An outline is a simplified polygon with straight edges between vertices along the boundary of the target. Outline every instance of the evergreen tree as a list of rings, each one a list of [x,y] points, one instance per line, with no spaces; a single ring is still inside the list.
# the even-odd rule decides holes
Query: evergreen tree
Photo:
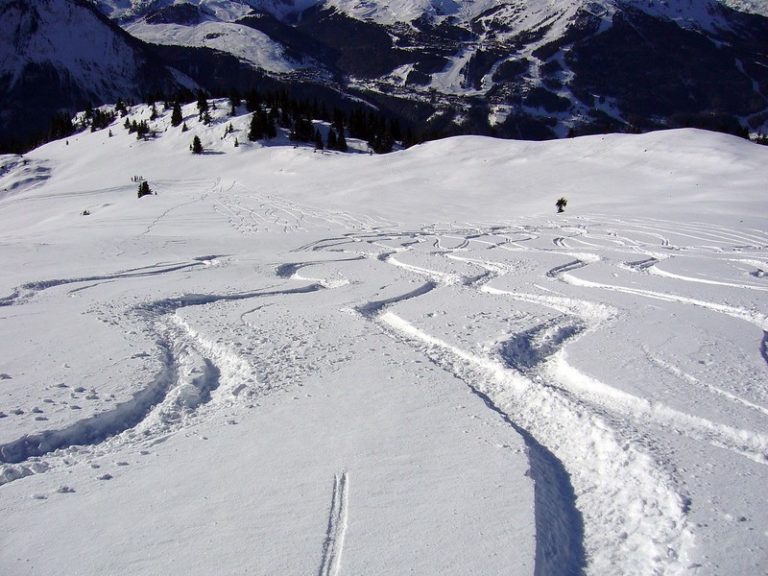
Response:
[[[390,121],[390,132],[391,136],[394,141],[402,141],[403,138],[401,129],[400,124],[398,120],[395,119]]]
[[[178,101],[174,103],[171,118],[171,125],[175,127],[180,125],[183,121],[183,117],[180,105]]]
[[[333,128],[329,129],[327,145],[329,150],[338,150],[338,140],[335,129]]]
[[[138,198],[142,198],[144,196],[148,195],[152,195],[153,193],[149,186],[148,182],[145,180],[139,184],[138,191]]]
[[[264,137],[264,128],[262,124],[259,112],[254,112],[252,115],[250,126],[248,134],[248,139],[251,141],[256,141]]]
[[[310,142],[314,142],[314,130],[311,121],[297,114],[294,120],[292,129],[289,136],[292,141]]]
[[[259,95],[255,90],[252,90],[247,93],[246,98],[246,108],[249,112],[253,112],[258,110],[261,106],[261,99]]]
[[[231,91],[229,99],[231,109],[229,114],[232,116],[236,116],[237,112],[237,108],[241,105],[241,98],[239,92],[235,89]]]
[[[107,127],[113,122],[116,116],[115,112],[96,108],[91,111],[91,131],[93,132]]]
[[[209,108],[206,96],[204,92],[199,91],[197,97],[197,108],[200,113],[207,112]]]
[[[191,148],[192,152],[195,154],[202,154],[203,152],[203,148],[200,140],[198,136],[195,136],[192,143]]]
[[[284,128],[291,128],[291,120],[290,115],[286,107],[282,107],[280,114],[280,125]]]
[[[151,109],[150,120],[154,120],[157,119],[158,116],[156,108],[154,104],[152,104]]]
[[[115,111],[119,113],[120,113],[121,117],[124,117],[127,113],[127,108],[122,98],[118,98],[117,102],[115,105]]]
[[[317,128],[315,131],[315,149],[318,150],[323,150],[324,146],[322,136],[319,130]]]
[[[348,148],[344,134],[343,127],[338,134],[337,143],[337,150],[343,152],[347,152]]]
[[[66,113],[59,113],[51,121],[48,134],[49,139],[52,140],[67,137],[75,132],[75,127],[70,116]]]
[[[265,125],[265,134],[267,139],[274,138],[277,136],[277,132],[272,115],[268,115],[264,112],[262,112],[263,116],[263,120]]]
[[[185,132],[189,130],[189,129],[186,124],[187,123],[183,123],[182,128],[182,132]]]

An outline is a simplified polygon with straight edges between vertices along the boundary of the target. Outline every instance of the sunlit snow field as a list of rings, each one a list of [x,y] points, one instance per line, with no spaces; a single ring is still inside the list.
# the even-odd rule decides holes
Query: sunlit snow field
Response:
[[[169,127],[169,110],[156,123],[158,138],[139,142],[120,125],[54,142],[23,156],[0,159],[0,574],[287,575],[762,574],[768,562],[768,149],[732,137],[692,130],[590,137],[542,143],[463,137],[434,142],[384,156],[319,152],[279,140],[268,146],[246,141],[248,117],[228,118],[221,102],[212,127],[199,126],[193,105],[185,109],[190,132]],[[156,195],[137,200],[135,175],[146,178]],[[193,134],[200,135],[207,153],[197,157],[188,150]],[[566,213],[556,215],[555,200],[567,197]]]

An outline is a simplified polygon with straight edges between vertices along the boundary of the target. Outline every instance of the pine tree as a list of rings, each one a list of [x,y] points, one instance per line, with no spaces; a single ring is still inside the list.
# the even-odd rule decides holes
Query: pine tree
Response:
[[[329,150],[338,150],[338,140],[335,129],[333,128],[329,129],[327,145]]]
[[[195,136],[192,143],[191,148],[192,152],[195,154],[202,154],[203,152],[203,148],[200,140],[198,136]]]
[[[402,141],[403,137],[402,138],[402,133],[399,121],[395,119],[390,121],[390,132],[391,136],[394,141]]]
[[[65,137],[75,133],[75,127],[70,116],[66,113],[59,113],[52,119],[50,123],[48,136],[51,140]]]
[[[149,186],[148,182],[145,180],[139,184],[138,191],[138,198],[142,198],[144,196],[148,195],[152,195],[153,193]]]
[[[292,141],[310,142],[314,142],[314,129],[310,120],[302,116],[297,113],[294,118],[293,126],[289,136]]]
[[[324,147],[322,136],[319,130],[317,128],[315,131],[315,150],[319,150],[323,151]]]
[[[348,148],[344,134],[343,126],[339,132],[337,142],[337,150],[343,152],[347,152]]]
[[[254,112],[252,115],[250,126],[248,134],[248,139],[251,141],[256,141],[264,137],[264,129],[262,125],[260,116],[259,112]]]
[[[231,109],[229,114],[232,116],[236,116],[237,112],[237,108],[241,105],[241,99],[238,92],[235,88],[230,94],[229,100]]]
[[[203,112],[207,112],[209,108],[206,96],[204,92],[200,91],[197,96],[197,105],[198,111],[202,114]]]
[[[152,104],[151,109],[150,120],[154,120],[157,119],[158,116],[156,108],[154,104]]]
[[[127,113],[127,108],[122,98],[118,98],[117,102],[115,105],[115,111],[120,113],[121,117],[125,116]]]
[[[263,120],[265,127],[265,135],[267,139],[274,138],[277,136],[277,130],[274,123],[274,118],[270,113],[269,117],[265,112],[262,112],[263,116]]]
[[[171,119],[171,125],[175,127],[180,125],[183,121],[183,117],[180,105],[178,101],[174,103],[173,108]]]
[[[189,129],[186,124],[187,123],[183,123],[182,128],[182,132],[185,132],[189,130]]]

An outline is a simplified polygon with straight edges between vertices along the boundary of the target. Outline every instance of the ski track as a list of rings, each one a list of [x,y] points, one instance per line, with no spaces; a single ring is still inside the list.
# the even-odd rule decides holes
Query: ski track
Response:
[[[647,356],[653,363],[679,378],[693,385],[702,387],[733,402],[737,403],[768,416],[768,408],[755,403],[722,389],[712,384],[704,382],[685,372],[678,367],[652,354],[647,350],[645,350]],[[768,333],[764,337],[764,344],[767,337],[768,339]]]
[[[477,357],[428,335],[387,309],[393,305],[421,294],[409,293],[396,298],[362,307],[370,318],[387,332],[409,341],[438,365],[452,372],[467,383],[471,390],[485,399],[489,407],[500,405],[500,411],[516,430],[525,431],[529,446],[566,445],[575,438],[573,424],[580,421],[585,439],[594,433],[595,420],[589,420],[585,427],[582,408],[561,405],[567,398],[554,392],[548,387],[537,386],[520,374],[515,374],[494,361]],[[630,500],[626,486],[640,486],[650,475],[654,482],[646,482],[644,497],[647,506],[656,507],[658,517],[669,513],[671,502],[677,502],[676,511],[678,517],[666,524],[674,527],[670,533],[656,533],[650,524],[621,514],[622,526],[634,526],[638,542],[647,538],[671,546],[684,555],[690,535],[685,523],[683,501],[649,459],[639,472],[627,463],[627,459],[637,463],[639,456],[619,445],[619,441],[610,435],[607,425],[600,423],[599,427],[607,432],[600,443],[596,461],[616,465],[617,469],[611,471],[612,477],[621,479],[612,490],[600,496],[594,509],[616,515],[621,513],[616,503]],[[556,538],[542,528],[537,555],[537,574],[562,574],[564,567],[577,573],[581,570],[583,555],[582,544],[561,544],[570,541]],[[539,523],[548,527],[561,526],[559,533],[582,534],[581,524],[572,499],[557,498],[557,521],[552,516],[552,501],[536,500],[541,514],[549,509],[550,519]],[[539,450],[538,462],[548,462],[549,466],[542,470],[537,484],[562,485],[562,479],[569,477],[556,455],[549,459]],[[584,496],[596,493],[595,487],[601,482],[595,470],[583,477],[571,470],[570,477],[581,486]],[[612,556],[611,549],[621,557],[622,542],[593,543],[593,554]],[[563,429],[543,432],[536,429],[538,424],[552,419],[553,412],[558,415],[559,427],[565,420],[571,424],[568,434]],[[441,277],[432,270],[409,266],[408,270],[432,278]],[[500,273],[501,265],[479,262],[496,276]],[[558,450],[568,459],[581,451],[572,444],[569,450]],[[613,565],[617,558],[593,559],[594,566],[604,562],[606,566]],[[568,462],[570,469],[582,470],[585,463]],[[402,267],[401,263],[386,257],[383,262]],[[662,497],[657,501],[659,484],[665,486]],[[527,406],[527,410],[513,409],[514,403]],[[540,411],[531,413],[531,407],[537,405]],[[560,547],[552,547],[552,541],[560,541]],[[430,285],[429,290],[415,291],[426,293],[437,287]],[[453,277],[443,285],[454,285]],[[598,518],[590,518],[594,523],[588,525],[598,525]],[[538,439],[543,436],[548,441],[540,443]],[[638,569],[642,574],[649,566]],[[441,350],[449,354],[439,354],[435,350]],[[456,367],[456,358],[463,367]],[[509,394],[516,388],[518,394]]]
[[[268,193],[256,192],[233,180],[226,189],[219,181],[214,185],[210,193],[210,198],[214,211],[221,213],[238,233],[251,237],[261,231],[280,231],[286,233],[318,229],[340,228],[358,230],[367,230],[392,226],[393,222],[342,211],[335,211],[298,204]]]
[[[155,437],[180,429],[195,413],[196,409],[215,398],[219,406],[241,395],[246,381],[254,382],[257,371],[249,362],[223,345],[206,338],[191,328],[177,313],[181,308],[257,298],[305,294],[324,289],[320,284],[314,283],[300,287],[277,290],[260,290],[231,294],[192,294],[141,304],[129,311],[126,319],[129,323],[138,321],[154,339],[159,350],[160,370],[151,382],[127,401],[119,404],[112,409],[78,421],[60,430],[49,430],[23,436],[16,440],[0,445],[0,465],[6,464],[0,472],[0,485],[32,473],[31,466],[11,467],[70,447],[83,447],[133,441],[148,441]],[[269,382],[258,387],[258,393],[269,391]]]
[[[455,233],[443,234],[451,243],[442,241],[440,232],[432,230],[434,256],[482,267],[485,273],[472,278],[403,261],[410,247],[392,237],[373,243],[386,251],[374,256],[378,261],[429,279],[423,286],[396,297],[360,305],[355,309],[395,339],[407,343],[462,380],[527,441],[537,488],[545,485],[562,487],[536,499],[537,535],[536,574],[565,574],[563,566],[574,567],[572,573],[580,573],[588,557],[590,573],[603,573],[633,557],[636,573],[684,574],[694,537],[686,518],[688,502],[685,492],[650,455],[652,447],[624,437],[627,422],[641,430],[650,426],[720,447],[764,465],[768,463],[768,436],[717,423],[629,394],[586,375],[567,362],[566,345],[616,319],[618,310],[604,304],[560,296],[500,290],[489,285],[492,280],[510,273],[510,267],[503,263],[456,254],[468,251],[471,241],[484,248],[540,253],[569,249],[564,236],[555,236],[551,250],[509,244],[540,238],[535,234],[521,240],[507,236],[504,244],[481,240],[482,235],[462,238]],[[428,334],[392,311],[400,303],[449,286],[456,286],[492,296],[502,296],[550,308],[564,315],[500,342],[493,357],[479,356]],[[591,252],[569,254],[576,259],[546,271],[544,276],[577,286],[595,287],[710,309],[757,325],[765,330],[760,352],[765,360],[768,340],[765,319],[760,313],[720,303],[638,289],[600,284],[579,280],[571,273],[603,258]],[[668,237],[660,232],[637,232],[659,244],[650,245],[614,232],[593,235],[583,230],[580,236],[610,243],[627,252],[642,252],[654,246],[671,248]],[[765,415],[764,408],[714,386],[700,385],[702,389]],[[616,265],[648,274],[661,258],[651,255],[644,260],[620,262]],[[546,531],[557,525],[568,527],[560,532],[584,534],[575,542],[566,543]],[[312,245],[312,250],[338,249],[338,238]],[[760,288],[732,282],[710,281],[725,288]],[[616,525],[615,537],[606,539],[606,525]],[[597,249],[612,250],[601,244],[588,243]],[[674,281],[687,282],[690,278],[671,276]],[[644,547],[654,542],[655,554]],[[636,515],[638,502],[643,502],[642,512]],[[547,511],[551,516],[539,522]],[[360,240],[344,239],[343,244]],[[606,476],[613,480],[604,486]],[[559,546],[545,545],[557,541]]]
[[[185,263],[164,267],[157,265],[151,270],[143,269],[135,271],[125,271],[108,274],[73,278],[45,280],[26,283],[14,290],[11,295],[0,298],[0,307],[24,303],[38,293],[51,288],[68,284],[91,282],[110,281],[122,279],[150,277],[204,266],[204,262],[197,259],[190,263]],[[81,290],[92,287],[97,284],[95,284],[78,289]],[[70,292],[77,292],[77,289]]]
[[[542,293],[496,288],[491,282],[514,273],[516,256],[547,254],[574,258],[539,274],[562,285],[612,292],[700,308],[744,321],[761,328],[760,357],[768,366],[768,316],[760,311],[675,294],[581,279],[573,273],[597,262],[645,274],[654,274],[684,285],[697,282],[735,290],[768,291],[767,286],[697,278],[659,270],[657,263],[675,258],[682,248],[720,259],[752,248],[763,258],[768,234],[738,232],[721,227],[638,218],[612,219],[601,215],[583,216],[576,227],[563,220],[546,226],[495,227],[488,230],[468,225],[443,231],[434,226],[417,231],[380,231],[395,224],[367,217],[299,206],[264,193],[258,197],[259,208],[244,206],[237,183],[217,183],[193,201],[206,200],[243,235],[277,227],[285,232],[343,226],[353,232],[317,240],[292,251],[350,254],[347,258],[300,260],[276,265],[275,276],[304,284],[293,289],[282,286],[228,294],[188,294],[147,302],[130,309],[125,321],[138,324],[156,341],[160,369],[151,382],[125,403],[61,429],[27,435],[0,447],[0,484],[49,469],[58,450],[154,441],[222,408],[270,391],[270,383],[257,381],[258,366],[221,340],[198,332],[178,313],[183,308],[267,297],[289,297],[347,285],[346,279],[303,278],[298,271],[317,265],[366,261],[425,279],[422,284],[401,294],[352,306],[355,312],[398,343],[409,347],[461,381],[525,440],[534,487],[536,534],[535,575],[563,576],[612,573],[620,566],[623,574],[684,574],[688,571],[695,533],[687,518],[689,502],[685,491],[654,456],[653,436],[636,433],[655,428],[711,444],[764,465],[768,464],[768,435],[711,421],[629,393],[584,373],[568,362],[567,346],[617,320],[624,312],[604,303],[565,296],[533,283]],[[396,312],[398,305],[446,289],[468,291],[479,298],[500,298],[541,306],[559,315],[500,339],[492,349],[468,349],[431,334]],[[171,273],[212,263],[217,255],[186,262],[163,263],[104,275],[25,283],[0,300],[0,306],[21,305],[40,291],[65,284],[91,282],[71,293],[106,282]],[[338,576],[347,528],[348,474],[335,474],[318,576]],[[689,385],[765,417],[768,408],[698,379],[646,350],[647,361]],[[721,244],[678,248],[669,242],[673,236]],[[482,273],[470,276],[445,270],[446,261],[480,269]],[[477,251],[497,250],[496,259],[474,257]],[[590,247],[589,253],[572,252],[572,241]],[[763,259],[739,259],[753,267]],[[165,214],[146,228],[148,234]],[[497,260],[508,253],[512,262]],[[611,254],[610,260],[593,252]],[[406,261],[413,255],[419,265]],[[432,260],[440,265],[421,265]]]
[[[347,529],[348,520],[347,515],[349,487],[349,480],[347,472],[335,475],[325,539],[323,543],[321,561],[318,571],[318,576],[338,576],[341,564],[344,541]]]
[[[522,375],[506,369],[498,362],[472,354],[426,333],[392,312],[386,312],[379,318],[382,323],[409,341],[435,363],[465,381],[469,387],[488,397],[514,422],[544,446],[556,446],[554,453],[568,472],[584,518],[585,548],[595,573],[605,573],[633,558],[637,575],[656,572],[682,573],[683,567],[680,562],[686,556],[692,536],[685,520],[685,500],[676,491],[667,477],[649,457],[632,445],[622,442],[603,419],[548,387],[540,386]],[[644,503],[643,513],[634,515],[632,504],[637,498]],[[651,555],[639,554],[640,549],[653,543],[659,548]],[[606,525],[615,523],[616,531],[606,530]],[[674,559],[667,556],[667,550],[675,550]],[[545,567],[539,573],[549,573]]]

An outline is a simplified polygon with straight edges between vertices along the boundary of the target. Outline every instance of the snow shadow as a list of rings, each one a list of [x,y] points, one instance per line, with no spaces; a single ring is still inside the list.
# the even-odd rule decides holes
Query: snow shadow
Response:
[[[565,343],[583,333],[586,327],[581,321],[570,319],[565,320],[557,319],[541,324],[521,333],[516,334],[510,339],[500,344],[499,354],[505,365],[522,373],[529,371],[537,367],[562,348]]]
[[[171,350],[166,346],[161,346],[163,367],[150,385],[134,394],[131,399],[114,407],[113,409],[76,422],[62,430],[48,430],[38,433],[26,435],[12,442],[0,446],[0,463],[19,463],[33,457],[38,457],[62,448],[78,445],[94,445],[135,426],[144,419],[154,406],[164,399],[168,390],[176,379],[176,369]]]
[[[512,421],[507,414],[497,407],[486,394],[470,386],[470,390],[482,400],[488,408],[496,413],[523,438],[528,450],[530,475],[534,482],[536,542],[534,576],[583,576],[586,563],[583,518],[576,506],[576,496],[569,475],[561,461],[550,451],[542,445],[527,431]]]
[[[355,308],[356,311],[366,318],[371,319],[378,315],[386,307],[392,304],[401,302],[424,295],[434,290],[438,285],[434,282],[430,281],[411,291],[391,298],[374,301],[370,301]]]

